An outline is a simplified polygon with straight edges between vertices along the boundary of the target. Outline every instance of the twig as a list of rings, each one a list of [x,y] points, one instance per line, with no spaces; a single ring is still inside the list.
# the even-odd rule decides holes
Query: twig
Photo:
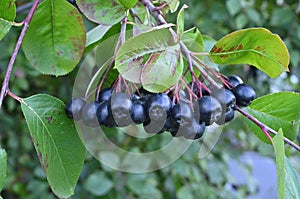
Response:
[[[8,65],[4,80],[2,85],[2,89],[0,95],[0,108],[1,108],[3,101],[4,98],[7,93],[8,89],[9,82],[13,66],[17,55],[23,40],[26,32],[29,26],[29,24],[33,16],[39,2],[39,0],[35,0],[27,16],[24,21],[24,26],[19,37],[12,55]]]

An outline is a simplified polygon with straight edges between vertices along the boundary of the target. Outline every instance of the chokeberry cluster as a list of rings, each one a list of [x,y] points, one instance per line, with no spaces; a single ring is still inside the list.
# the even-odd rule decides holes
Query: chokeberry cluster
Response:
[[[175,137],[182,136],[188,139],[199,139],[203,135],[206,128],[214,123],[221,125],[230,121],[234,118],[234,109],[235,105],[244,107],[249,105],[255,99],[256,94],[252,87],[243,83],[242,79],[235,75],[226,77],[224,81],[224,88],[209,91],[202,87],[199,89],[194,83],[190,91],[198,98],[194,99],[188,99],[187,92],[180,91],[179,99],[175,100],[171,100],[173,93],[159,93],[139,92],[130,96],[122,92],[118,92],[114,93],[112,88],[107,88],[100,91],[95,101],[88,103],[82,98],[74,98],[67,104],[66,109],[67,116],[77,121],[81,119],[84,124],[91,127],[95,127],[99,125],[107,127],[124,127],[133,124],[142,124],[146,132],[152,134],[157,134],[169,131]]]

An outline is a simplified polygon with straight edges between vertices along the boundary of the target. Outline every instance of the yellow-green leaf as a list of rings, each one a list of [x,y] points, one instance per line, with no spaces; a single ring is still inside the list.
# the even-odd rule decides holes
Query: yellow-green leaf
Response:
[[[260,70],[264,72],[272,78],[279,76],[283,71],[289,71],[288,67],[290,59],[288,51],[286,46],[279,36],[270,32],[270,31],[264,28],[250,28],[236,31],[227,35],[219,40],[214,46],[210,52],[209,56],[215,63],[220,64],[248,64],[252,65],[256,67]]]

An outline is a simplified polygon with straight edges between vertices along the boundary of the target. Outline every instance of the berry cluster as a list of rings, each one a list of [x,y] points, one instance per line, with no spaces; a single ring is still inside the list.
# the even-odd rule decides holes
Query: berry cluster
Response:
[[[194,86],[190,91],[199,97],[195,100],[188,100],[187,96],[187,92],[181,91],[179,102],[172,102],[170,96],[164,93],[147,93],[141,96],[134,94],[129,96],[121,92],[114,94],[112,88],[107,88],[101,91],[94,102],[88,103],[82,98],[73,98],[67,105],[66,110],[67,116],[77,121],[81,119],[86,126],[95,127],[100,124],[106,127],[124,127],[133,124],[142,124],[146,132],[152,134],[156,134],[168,131],[174,136],[183,136],[188,139],[199,139],[203,134],[206,127],[214,123],[221,125],[234,119],[234,106],[248,106],[255,99],[256,94],[252,87],[243,83],[240,77],[233,75],[226,78],[225,89],[217,89],[209,92],[201,87],[201,91]]]

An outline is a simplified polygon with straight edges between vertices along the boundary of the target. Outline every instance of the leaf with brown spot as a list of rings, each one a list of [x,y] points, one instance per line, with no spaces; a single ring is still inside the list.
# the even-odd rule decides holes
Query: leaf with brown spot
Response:
[[[79,8],[86,17],[90,20],[96,23],[104,25],[113,25],[121,21],[122,18],[125,17],[126,11],[127,9],[121,4],[116,0],[77,0],[76,2]]]
[[[285,71],[289,71],[288,67],[290,59],[289,54],[287,48],[284,43],[277,34],[272,34],[269,30],[262,28],[251,28],[247,29],[239,30],[227,35],[219,40],[212,49],[209,54],[209,56],[215,63],[224,65],[231,64],[249,64],[254,66],[268,75],[273,78],[278,76]]]
[[[85,156],[85,148],[80,139],[72,120],[67,117],[66,114],[60,114],[65,111],[65,106],[63,102],[58,99],[48,95],[42,94],[32,96],[21,101],[21,107],[24,115],[36,150],[42,166],[47,176],[47,179],[54,193],[60,198],[69,198],[74,192],[75,187],[82,169]]]
[[[37,70],[43,74],[48,74],[57,76],[64,75],[72,71],[81,59],[85,48],[86,36],[85,28],[80,14],[76,8],[66,1],[56,0],[44,0],[38,7],[33,17],[23,41],[23,49],[28,60]]]

